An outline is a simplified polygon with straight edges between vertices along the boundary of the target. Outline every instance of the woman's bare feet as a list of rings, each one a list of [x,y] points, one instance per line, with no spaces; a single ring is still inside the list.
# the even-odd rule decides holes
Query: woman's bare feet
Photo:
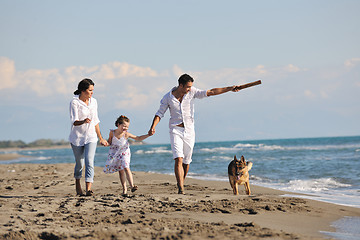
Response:
[[[84,195],[81,187],[80,180],[81,179],[75,179],[76,191],[76,195],[83,196]]]

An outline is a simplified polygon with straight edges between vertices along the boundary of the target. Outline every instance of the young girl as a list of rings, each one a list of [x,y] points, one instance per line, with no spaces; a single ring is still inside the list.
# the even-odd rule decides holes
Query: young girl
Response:
[[[131,156],[128,138],[131,138],[138,141],[142,141],[150,136],[148,134],[140,136],[136,136],[126,131],[129,129],[130,119],[122,115],[116,120],[115,125],[118,128],[114,130],[110,130],[108,141],[110,147],[108,157],[103,171],[106,173],[113,173],[118,171],[120,179],[123,189],[123,195],[127,194],[126,178],[128,181],[132,192],[134,192],[139,188],[133,184],[133,178],[132,174],[130,170],[130,158]]]

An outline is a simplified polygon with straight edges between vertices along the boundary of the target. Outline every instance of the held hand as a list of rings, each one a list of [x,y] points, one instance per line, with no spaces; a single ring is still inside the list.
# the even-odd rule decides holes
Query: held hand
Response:
[[[153,128],[148,131],[148,135],[151,136],[155,134],[155,129]]]
[[[83,120],[85,124],[86,123],[90,123],[91,121],[91,119],[87,118]]]
[[[100,141],[101,145],[106,146],[104,147],[109,146],[109,143],[104,139],[100,139]]]
[[[236,86],[235,84],[233,87],[232,85],[232,90],[230,91],[234,92],[237,92],[241,90],[240,85]]]

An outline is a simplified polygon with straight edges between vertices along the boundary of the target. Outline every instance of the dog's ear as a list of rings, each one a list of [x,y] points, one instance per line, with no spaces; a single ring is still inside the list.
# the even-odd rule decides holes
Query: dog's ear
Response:
[[[241,162],[245,162],[245,160],[244,156],[241,156],[241,161],[240,159]]]
[[[234,160],[237,161],[236,155],[234,155]]]

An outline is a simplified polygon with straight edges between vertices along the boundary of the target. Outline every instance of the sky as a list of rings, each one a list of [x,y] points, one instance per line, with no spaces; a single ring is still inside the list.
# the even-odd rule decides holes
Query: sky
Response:
[[[208,89],[243,84],[261,79],[263,84],[235,93],[231,92],[196,101],[195,120],[197,142],[290,138],[345,136],[360,135],[360,1],[341,0],[215,1],[208,0],[186,1],[92,1],[0,0],[0,141],[11,140],[21,140],[29,142],[39,139],[67,140],[70,131],[69,104],[80,80],[90,78],[95,82],[94,97],[98,101],[101,133],[106,139],[118,116],[127,115],[131,121],[129,132],[138,135],[146,134],[163,96],[175,86],[180,75],[186,72],[195,78],[194,86],[201,89]],[[155,135],[145,140],[149,143],[169,143],[168,124],[169,112],[158,125]]]

